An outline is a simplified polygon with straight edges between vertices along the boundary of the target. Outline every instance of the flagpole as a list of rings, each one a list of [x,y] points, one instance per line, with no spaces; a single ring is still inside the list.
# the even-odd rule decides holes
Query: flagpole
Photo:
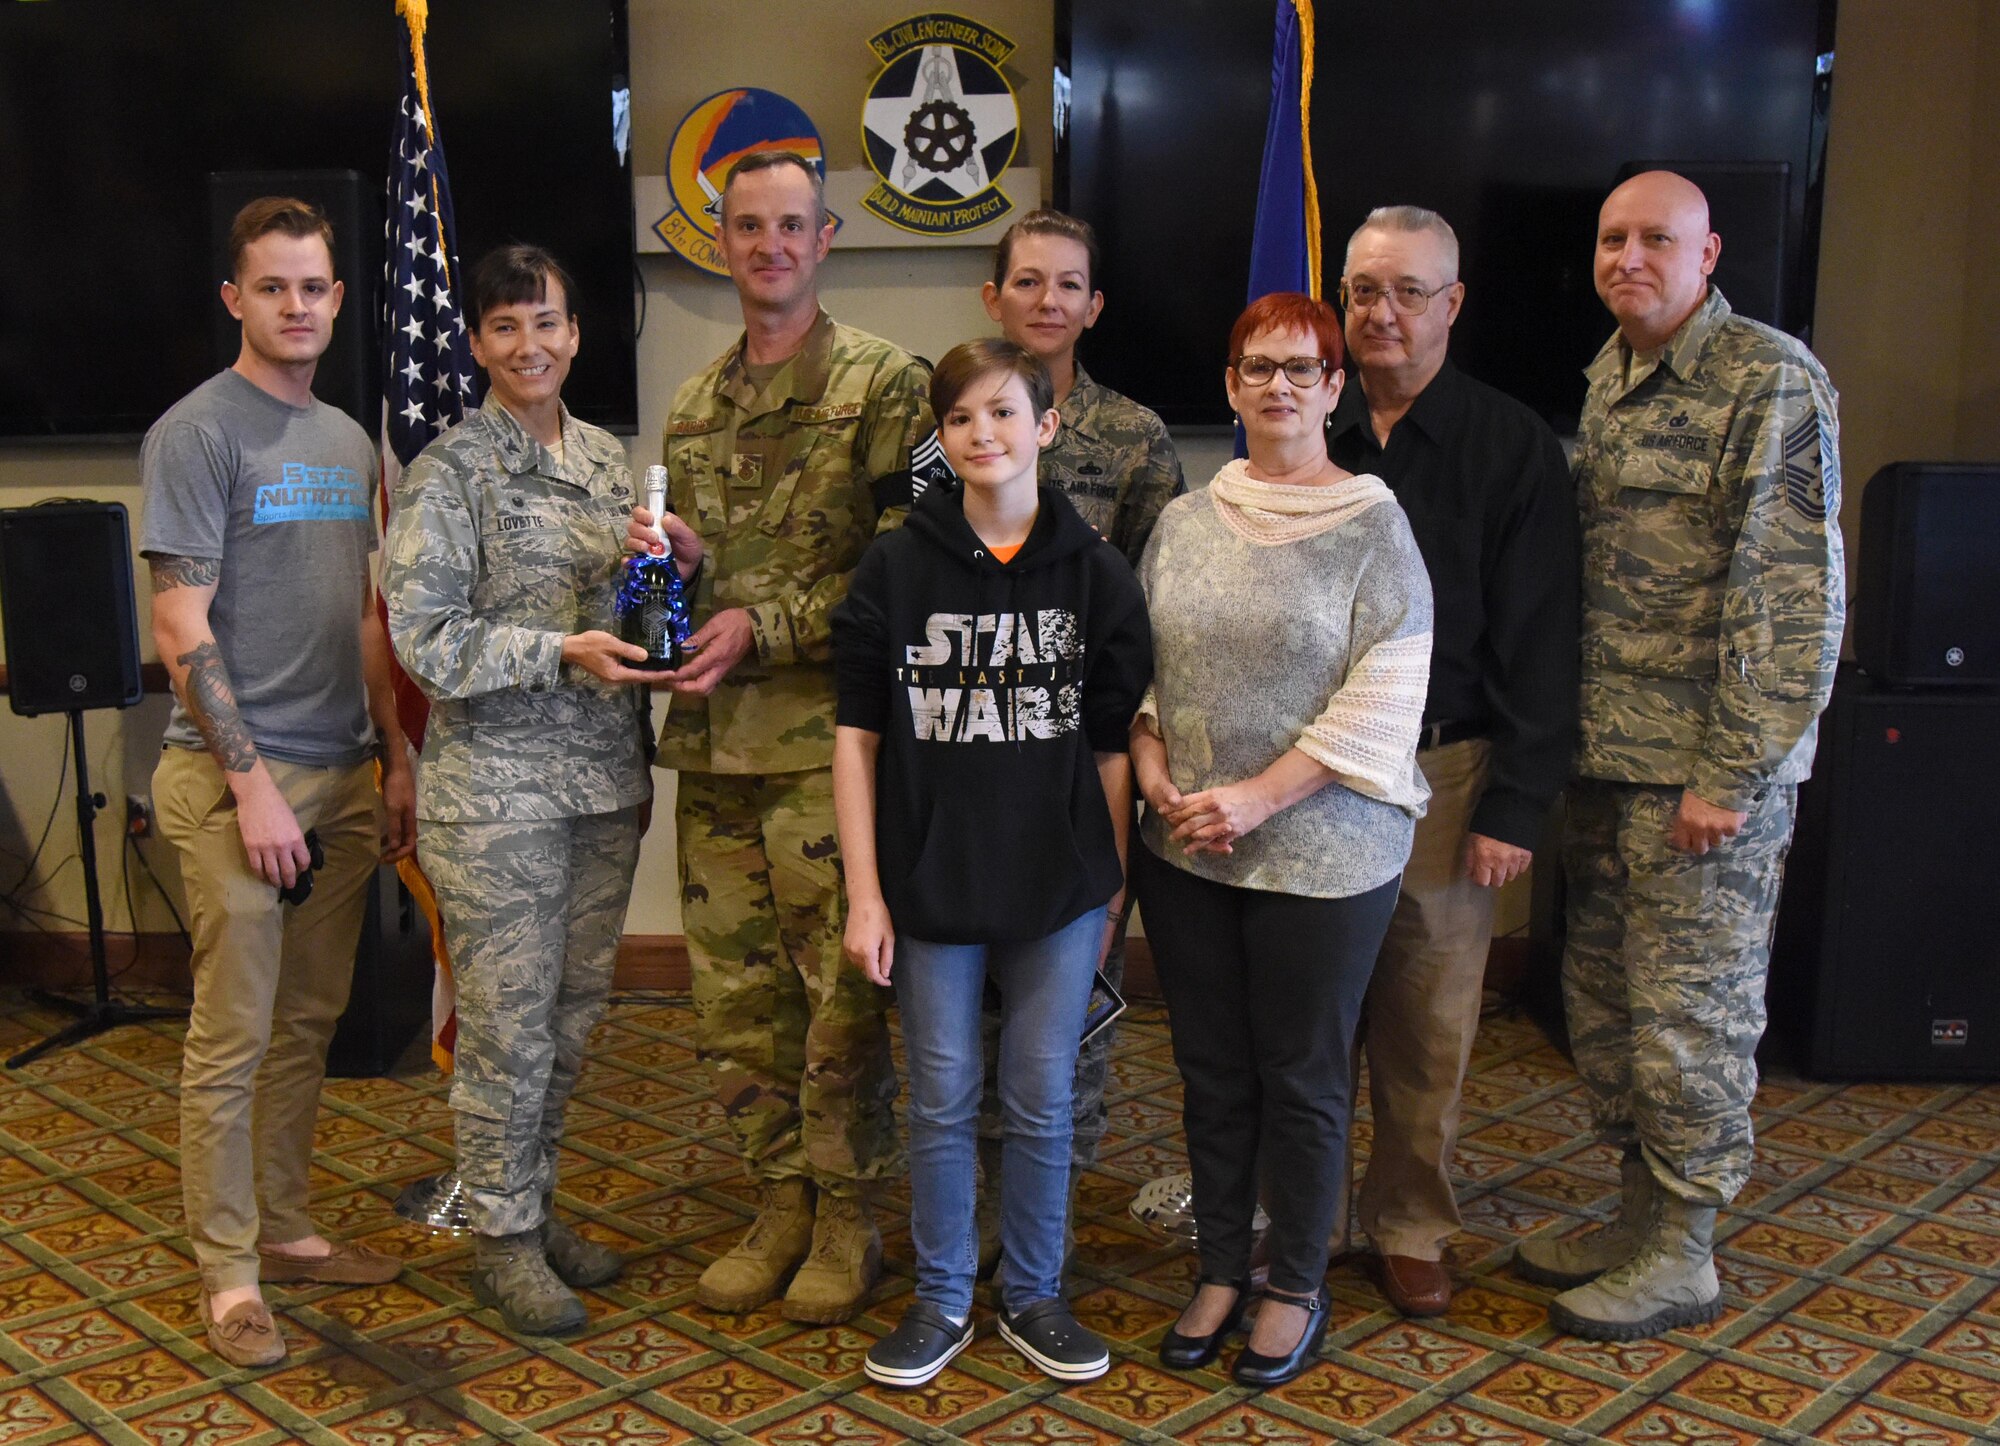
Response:
[[[1314,80],[1315,44],[1313,0],[1291,0],[1299,22],[1299,43],[1301,55],[1300,122],[1304,193],[1304,214],[1308,271],[1308,294],[1316,300],[1322,299],[1322,250],[1321,221],[1311,142],[1311,98]]]

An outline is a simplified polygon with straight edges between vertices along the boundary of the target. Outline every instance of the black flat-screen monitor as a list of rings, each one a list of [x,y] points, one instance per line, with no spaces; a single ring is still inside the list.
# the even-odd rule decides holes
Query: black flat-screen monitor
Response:
[[[1834,0],[1676,0],[1608,5],[1601,0],[1401,0],[1401,4],[1318,5],[1311,138],[1323,220],[1325,294],[1333,297],[1347,237],[1373,206],[1409,203],[1438,209],[1459,233],[1468,298],[1454,333],[1453,354],[1466,370],[1521,397],[1562,431],[1573,430],[1583,393],[1582,370],[1613,328],[1593,290],[1590,267],[1596,208],[1633,164],[1671,163],[1705,185],[1724,245],[1717,283],[1744,312],[1809,336],[1833,34]],[[1072,88],[1067,127],[1058,125],[1057,202],[1094,223],[1103,239],[1106,311],[1082,349],[1092,373],[1179,424],[1227,422],[1222,380],[1227,331],[1244,304],[1259,165],[1270,97],[1274,4],[1267,0],[1059,0],[1057,56]]]
[[[219,302],[209,239],[209,173],[356,170],[380,188],[400,94],[405,27],[391,0],[48,0],[0,5],[0,437],[135,435],[220,365],[211,332]],[[504,241],[530,241],[550,247],[575,274],[585,342],[564,393],[576,415],[615,429],[636,428],[631,172],[613,96],[626,90],[625,0],[479,0],[431,6],[427,40],[432,103],[450,170],[462,264]],[[365,238],[370,293],[379,288],[380,234]],[[350,301],[337,325],[373,327],[376,319]],[[373,435],[380,419],[358,418]]]

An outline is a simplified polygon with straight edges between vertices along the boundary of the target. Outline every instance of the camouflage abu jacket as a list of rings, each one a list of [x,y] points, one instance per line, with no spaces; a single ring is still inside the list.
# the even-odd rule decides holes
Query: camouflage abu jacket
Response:
[[[910,355],[878,337],[838,324],[822,311],[802,350],[759,384],[743,361],[742,341],[678,390],[663,432],[672,509],[702,536],[708,554],[691,608],[697,626],[720,609],[747,608],[755,646],[707,699],[673,695],[654,760],[662,767],[727,774],[786,772],[831,766],[835,705],[829,614],[847,592],[850,575],[878,528],[899,523],[908,502],[910,449],[932,430],[926,369]]]
[[[1799,342],[1766,326],[1737,316],[1714,288],[1653,362],[1636,359],[1620,334],[1592,362],[1574,466],[1584,539],[1580,774],[1587,777],[1685,786],[1712,804],[1747,813],[1770,785],[1798,782],[1810,773],[1818,716],[1828,700],[1845,615],[1836,394],[1822,366]]]
[[[1182,469],[1166,428],[1154,412],[1094,381],[1079,364],[1070,394],[1059,406],[1060,426],[1055,441],[1041,453],[1040,478],[1065,492],[1083,518],[1122,551],[1135,570],[1165,504],[1186,490]]]
[[[433,702],[419,773],[419,817],[439,821],[545,820],[611,811],[644,800],[652,791],[645,758],[642,689],[610,685],[560,660],[563,636],[591,629],[615,630],[614,600],[632,488],[623,446],[612,435],[563,413],[564,466],[490,396],[481,409],[425,447],[398,483],[386,533],[384,587],[392,639],[401,664]]]

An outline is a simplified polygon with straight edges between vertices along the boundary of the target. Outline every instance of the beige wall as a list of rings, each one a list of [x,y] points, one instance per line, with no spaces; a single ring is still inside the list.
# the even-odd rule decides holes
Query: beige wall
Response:
[[[1965,324],[1959,393],[1958,444],[1962,456],[2000,460],[2000,150],[1994,143],[2000,131],[2000,0],[1986,0],[1978,7],[1977,58],[1971,84],[1974,100],[1966,184],[1970,199],[1967,218],[1964,307]]]
[[[2000,163],[1992,149],[2000,124],[2000,0],[1840,0],[1817,312],[1817,348],[1842,398],[1843,523],[1853,544],[1864,484],[1880,466],[1898,460],[2000,460],[2000,304],[1993,281],[2000,269]]]
[[[675,125],[697,101],[727,86],[753,83],[799,102],[817,122],[833,169],[862,167],[859,106],[878,68],[866,37],[924,8],[908,0],[853,0],[834,8],[818,0],[772,0],[756,9],[755,25],[744,24],[745,8],[723,0],[631,0],[634,169],[660,168]],[[821,274],[823,302],[834,315],[933,358],[966,337],[992,332],[976,295],[991,260],[986,248],[845,250],[837,243]],[[638,343],[640,429],[629,445],[635,466],[657,459],[660,430],[674,387],[735,340],[741,321],[730,285],[667,255],[646,255],[638,262],[645,289],[645,330]],[[146,791],[168,704],[160,697],[126,713],[88,714],[92,783],[114,800],[97,833],[108,928],[129,928],[117,872],[126,792]],[[137,446],[0,449],[0,506],[16,506],[55,494],[123,501],[137,518]],[[1003,68],[1019,99],[1024,133],[1014,164],[1048,170],[1051,141],[1053,29],[1049,0],[983,0],[971,12],[1018,46]],[[30,848],[53,799],[67,725],[62,717],[24,720],[0,711],[0,850]],[[627,928],[632,933],[679,933],[679,909],[672,879],[671,775],[662,773],[659,819],[646,842]],[[74,864],[28,902],[82,918],[83,893]],[[66,791],[43,860],[47,865],[73,852],[75,829]],[[172,927],[142,873],[133,871],[142,930]],[[145,846],[170,887],[179,888],[167,845]],[[142,651],[152,657],[144,572],[139,581]],[[0,887],[12,883],[21,866],[0,852]],[[589,319],[578,366],[589,366]],[[0,915],[0,933],[22,925]],[[1046,198],[1014,197],[1026,209]]]
[[[1907,457],[2000,457],[2000,157],[1991,146],[2000,81],[2000,0],[1841,0],[1819,301],[1819,347],[1842,394],[1848,527],[1855,526],[1861,485],[1881,463]],[[921,8],[907,0],[860,0],[835,8],[810,0],[773,0],[746,26],[742,6],[720,0],[632,0],[634,143],[638,167],[658,167],[674,125],[699,98],[732,84],[758,84],[792,96],[818,120],[834,168],[860,165],[858,100],[877,66],[862,42],[868,34]],[[833,313],[934,357],[956,340],[990,330],[975,297],[987,263],[983,250],[840,251],[823,270],[823,296]],[[655,458],[659,426],[674,385],[732,341],[739,323],[729,286],[666,256],[641,258],[648,322],[639,343],[641,414],[634,463]],[[0,849],[30,846],[53,801],[59,808],[44,865],[74,851],[67,793],[56,788],[66,723],[0,713]],[[92,781],[113,800],[97,838],[110,927],[127,927],[118,871],[123,794],[146,790],[166,703],[153,697],[138,709],[88,715]],[[136,447],[0,448],[0,506],[64,494],[123,501],[137,512]],[[1049,0],[990,0],[971,10],[1020,46],[1008,67],[1023,109],[1021,165],[1049,166],[1051,21]],[[662,820],[648,840],[628,928],[640,934],[679,931],[671,878],[671,828],[663,792]],[[80,918],[82,891],[73,865],[32,902]],[[1227,449],[1206,439],[1188,449],[1189,476],[1202,479]],[[168,927],[142,875],[133,875],[142,929]],[[12,882],[20,866],[0,853],[0,886]],[[155,843],[150,856],[173,884],[167,850]]]

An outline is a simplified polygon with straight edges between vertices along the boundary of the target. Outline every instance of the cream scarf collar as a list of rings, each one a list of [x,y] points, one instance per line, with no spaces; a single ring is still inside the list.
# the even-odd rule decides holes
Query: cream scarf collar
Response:
[[[1233,532],[1253,544],[1276,545],[1301,540],[1335,528],[1379,503],[1393,500],[1393,493],[1378,477],[1367,473],[1327,485],[1287,485],[1258,481],[1249,476],[1248,461],[1238,458],[1223,466],[1207,489],[1218,518]]]

